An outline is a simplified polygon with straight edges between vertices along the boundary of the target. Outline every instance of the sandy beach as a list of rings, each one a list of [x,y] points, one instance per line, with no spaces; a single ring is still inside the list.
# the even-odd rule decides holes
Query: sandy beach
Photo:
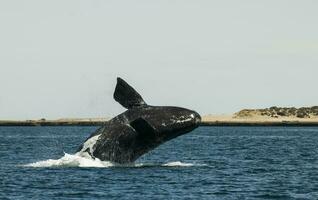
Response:
[[[232,115],[228,114],[230,115],[210,115],[202,116],[202,125],[255,125],[318,125],[318,117],[306,118],[299,118],[290,116],[288,117],[272,117],[262,116],[242,117],[238,117],[234,114]]]
[[[309,126],[307,125],[314,126],[318,126],[318,117],[305,118],[289,117],[276,117],[278,118],[263,116],[242,117],[238,117],[234,114],[230,114],[226,115],[208,115],[202,116],[202,120],[201,125],[206,126],[248,126],[257,125],[261,126],[272,125],[286,125],[286,126],[290,125]],[[86,126],[101,125],[105,122],[112,118],[109,117],[107,118],[66,118],[54,120],[47,120],[43,119],[35,120],[27,120],[23,121],[15,120],[0,120],[0,126],[66,126],[79,125]]]

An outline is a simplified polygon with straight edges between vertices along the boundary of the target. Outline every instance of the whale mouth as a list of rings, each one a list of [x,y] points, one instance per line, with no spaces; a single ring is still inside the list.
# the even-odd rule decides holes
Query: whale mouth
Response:
[[[196,118],[195,121],[195,123],[199,125],[201,122],[201,116],[200,118]]]
[[[194,114],[194,120],[195,124],[199,125],[200,124],[202,119],[200,115],[196,112],[194,112],[193,116]]]

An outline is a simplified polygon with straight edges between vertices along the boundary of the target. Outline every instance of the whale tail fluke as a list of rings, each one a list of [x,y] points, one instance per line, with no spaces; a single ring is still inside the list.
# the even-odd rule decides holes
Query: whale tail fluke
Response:
[[[118,77],[117,79],[117,83],[113,97],[114,97],[114,99],[124,107],[128,109],[129,109],[140,106],[147,105],[138,92],[132,87],[122,79]]]

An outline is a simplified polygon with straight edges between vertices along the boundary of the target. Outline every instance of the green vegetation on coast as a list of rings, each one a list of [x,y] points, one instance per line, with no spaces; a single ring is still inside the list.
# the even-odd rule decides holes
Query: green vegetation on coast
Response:
[[[237,118],[244,117],[254,117],[252,116],[258,115],[275,118],[284,117],[294,117],[303,119],[304,118],[318,118],[318,106],[297,108],[293,107],[287,108],[289,107],[278,107],[274,106],[269,108],[263,109],[245,109],[235,114]]]

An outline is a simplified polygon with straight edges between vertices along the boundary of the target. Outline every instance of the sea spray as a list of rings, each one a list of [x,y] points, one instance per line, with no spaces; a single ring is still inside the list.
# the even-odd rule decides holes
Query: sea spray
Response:
[[[202,166],[202,165],[190,163],[185,163],[178,161],[171,162],[165,163],[142,163],[120,164],[114,163],[107,161],[102,161],[97,158],[85,157],[82,156],[78,154],[73,154],[75,155],[65,153],[65,155],[59,159],[50,159],[36,162],[24,165],[24,166],[29,167],[43,168],[56,167],[73,167],[94,168],[99,168],[120,167],[137,167],[135,168],[142,167],[183,167]]]
[[[94,158],[84,157],[78,154],[73,154],[75,155],[65,153],[65,155],[59,159],[49,159],[44,161],[40,161],[33,163],[31,163],[24,166],[33,167],[109,167],[114,166],[114,164],[108,161],[102,161],[97,158],[93,159]]]

